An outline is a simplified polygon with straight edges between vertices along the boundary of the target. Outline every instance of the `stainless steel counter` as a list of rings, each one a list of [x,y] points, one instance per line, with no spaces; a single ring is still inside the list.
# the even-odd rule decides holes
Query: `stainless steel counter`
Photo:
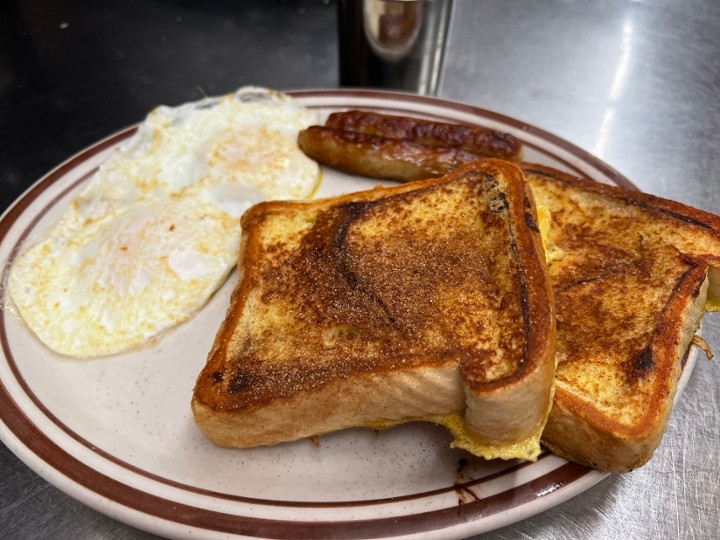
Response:
[[[456,11],[442,96],[482,105],[528,121],[579,144],[629,177],[640,189],[718,213],[720,201],[720,31],[720,4],[709,2],[529,2],[512,1],[485,3],[462,2]],[[559,507],[536,517],[487,535],[491,539],[620,538],[717,538],[720,534],[720,421],[720,365],[700,357],[687,389],[675,409],[662,445],[648,465],[629,474],[611,476],[594,488]],[[707,315],[703,333],[715,351],[719,351],[719,315]]]
[[[504,113],[564,137],[606,161],[643,190],[720,213],[720,4],[714,0],[588,1],[456,0],[440,96]],[[282,88],[336,87],[335,3],[322,1],[240,2],[130,1],[107,8],[102,2],[69,2],[9,2],[0,7],[0,174],[3,208],[39,176],[70,155],[107,134],[141,119],[145,112],[158,103],[172,104],[252,83]],[[720,364],[701,358],[673,414],[663,443],[649,465],[628,474],[611,476],[588,491],[549,511],[482,536],[489,539],[621,538],[638,539],[676,538],[713,539],[720,537]],[[153,537],[88,509],[41,479],[0,445],[0,538],[148,538]],[[712,348],[720,353],[720,314],[709,314],[702,331]]]

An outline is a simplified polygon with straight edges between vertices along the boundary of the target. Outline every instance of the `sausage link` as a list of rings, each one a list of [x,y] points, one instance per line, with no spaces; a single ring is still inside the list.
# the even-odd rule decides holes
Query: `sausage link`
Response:
[[[354,110],[330,114],[326,123],[326,127],[370,135],[380,136],[395,139],[401,139],[428,146],[458,148],[482,157],[495,157],[518,162],[522,157],[522,144],[510,134],[488,129],[464,125],[436,122],[414,118],[389,115],[366,111]]]
[[[298,144],[305,154],[322,164],[350,174],[375,178],[402,181],[404,182],[442,176],[460,166],[481,158],[477,155],[457,148],[445,147],[431,147],[409,141],[341,130],[322,126],[312,126],[299,133]]]

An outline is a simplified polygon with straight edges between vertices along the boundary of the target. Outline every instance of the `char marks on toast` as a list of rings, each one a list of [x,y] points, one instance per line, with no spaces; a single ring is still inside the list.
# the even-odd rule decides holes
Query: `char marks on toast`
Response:
[[[232,297],[231,306],[195,388],[193,406],[197,423],[218,445],[243,447],[272,444],[353,426],[391,424],[430,417],[464,413],[468,430],[488,445],[502,448],[491,456],[535,458],[539,445],[531,453],[507,448],[539,435],[549,408],[554,367],[554,311],[531,194],[518,167],[502,161],[487,160],[467,166],[443,178],[306,203],[278,202],[256,204],[243,217],[243,244],[240,262],[241,277]]]
[[[624,188],[602,184],[539,165],[521,164],[536,197],[557,306],[558,355],[557,388],[553,408],[542,440],[553,452],[577,462],[609,471],[624,471],[643,465],[651,457],[665,430],[676,392],[680,370],[705,309],[720,311],[720,217],[682,204]],[[463,140],[464,127],[457,126],[456,146],[443,146],[436,140],[429,143],[414,129],[398,129],[390,122],[368,121],[355,123],[346,121],[338,133],[336,121],[322,139],[306,129],[302,149],[317,161],[357,175],[411,181],[451,171],[457,161],[471,159],[472,147]],[[380,153],[361,139],[349,145],[347,137],[355,130],[380,138]],[[416,118],[395,123],[412,126]],[[442,131],[452,131],[452,125],[439,124]]]
[[[547,241],[563,255],[549,265],[556,300],[558,364],[554,407],[542,441],[556,453],[585,464],[607,470],[626,471],[646,463],[660,442],[671,410],[683,359],[700,321],[707,294],[708,267],[718,262],[714,254],[720,253],[720,221],[716,216],[643,193],[580,179],[546,167],[525,164],[523,168],[540,205],[550,210],[552,221]]]

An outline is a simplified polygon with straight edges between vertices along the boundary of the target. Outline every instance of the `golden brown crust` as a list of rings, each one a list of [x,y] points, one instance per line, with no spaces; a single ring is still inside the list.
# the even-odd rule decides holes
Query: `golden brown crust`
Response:
[[[219,444],[245,446],[312,435],[357,424],[359,410],[372,416],[360,418],[364,423],[461,412],[465,402],[485,401],[488,408],[473,410],[471,426],[492,441],[522,440],[543,427],[550,398],[554,360],[554,317],[533,202],[520,169],[506,162],[490,159],[467,166],[446,177],[307,203],[271,202],[255,206],[244,215],[240,281],[232,296],[231,306],[195,388],[193,406],[198,424]],[[266,418],[268,410],[276,410],[285,426],[292,417],[299,429],[274,429],[271,439],[258,418]],[[250,422],[260,431],[234,435],[217,426]],[[359,406],[354,389],[368,384],[372,394],[364,394],[376,407]],[[334,396],[334,409],[313,407],[330,393]],[[437,403],[427,397],[428,392],[447,395]],[[380,377],[385,387],[367,382]],[[463,381],[466,397],[456,394]],[[494,406],[498,415],[487,415]]]
[[[574,461],[606,470],[626,471],[645,463],[659,444],[673,404],[682,359],[699,324],[706,297],[708,266],[720,251],[717,217],[681,204],[622,188],[600,184],[540,166],[522,165],[539,203],[548,209],[553,217],[548,240],[564,254],[550,265],[558,318],[558,364],[554,405],[542,441],[555,452]]]
[[[688,272],[664,309],[665,323],[652,340],[649,346],[652,353],[652,369],[658,382],[645,401],[643,408],[637,411],[639,417],[634,424],[621,424],[612,416],[599,411],[596,403],[577,393],[577,387],[557,382],[552,412],[543,433],[543,444],[554,453],[565,458],[597,469],[614,472],[625,472],[644,465],[652,456],[662,439],[672,408],[683,359],[687,354],[689,345],[701,316],[707,287],[704,267],[697,266]],[[682,331],[672,326],[671,321],[677,321]]]
[[[476,364],[468,363],[461,364],[461,374],[467,386],[468,422],[473,428],[473,417],[495,416],[500,420],[493,426],[486,419],[481,429],[497,440],[516,440],[521,438],[521,432],[513,430],[502,413],[511,410],[516,417],[524,419],[523,425],[535,425],[537,429],[546,421],[546,410],[529,407],[531,403],[542,403],[548,399],[547,389],[552,388],[555,369],[555,348],[556,336],[554,300],[552,289],[549,283],[533,193],[518,170],[508,167],[505,174],[514,176],[505,193],[513,224],[511,242],[512,256],[523,262],[518,265],[518,282],[525,335],[524,350],[525,361],[520,365],[514,376],[498,381],[492,392],[484,391],[475,384],[472,374]],[[540,392],[533,396],[533,391]]]
[[[429,369],[425,367],[392,372],[366,373],[348,378],[338,378],[328,381],[320,391],[305,391],[269,402],[263,406],[246,408],[242,411],[221,409],[216,402],[209,404],[194,398],[192,405],[196,422],[215,443],[221,446],[243,448],[276,444],[347,428],[368,425],[368,419],[382,418],[386,422],[401,422],[410,418],[422,418],[428,409],[449,413],[463,407],[462,392],[456,366],[448,365]]]
[[[553,409],[544,436],[544,443],[559,455],[604,470],[623,471],[645,463],[659,443],[671,409],[682,359],[700,320],[706,291],[710,301],[720,305],[720,217],[649,194],[571,176],[543,165],[521,164],[539,203],[551,213],[550,246],[562,256],[551,261],[550,270],[557,307],[559,367],[556,374],[557,390]],[[394,179],[406,181],[429,176],[422,159],[432,162],[433,172],[452,170],[453,164],[432,160],[439,152],[411,130],[414,120],[409,118],[400,128],[352,113],[344,123],[332,121],[329,125],[386,137],[407,137],[414,146],[409,158],[390,145],[367,166],[369,148],[359,144],[347,158],[356,173],[383,179],[391,171]],[[469,145],[459,142],[457,148],[473,153]],[[327,148],[330,158],[343,147]],[[415,167],[410,175],[403,176],[409,166]]]
[[[544,175],[569,186],[591,192],[604,195],[648,210],[655,214],[678,220],[688,225],[702,228],[712,232],[713,234],[720,235],[720,216],[674,201],[636,190],[597,182],[589,179],[575,176],[543,165],[528,163],[522,163],[521,168],[528,174]],[[717,258],[718,255],[707,253],[708,256]]]
[[[441,147],[460,148],[479,157],[494,157],[514,161],[520,160],[522,153],[522,144],[510,134],[475,126],[444,123],[402,116],[387,115],[369,111],[354,110],[331,114],[325,124],[328,128],[407,141],[431,147]]]

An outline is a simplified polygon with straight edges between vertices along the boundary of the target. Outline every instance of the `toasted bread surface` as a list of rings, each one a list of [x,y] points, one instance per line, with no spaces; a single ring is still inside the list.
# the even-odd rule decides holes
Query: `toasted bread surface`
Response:
[[[720,254],[720,218],[710,214],[646,194],[573,177],[545,167],[524,164],[524,170],[540,206],[548,209],[552,219],[546,243],[559,254],[548,264],[557,304],[558,360],[554,405],[542,441],[555,453],[589,466],[612,471],[626,471],[644,464],[652,455],[664,433],[675,395],[682,362],[702,316],[708,292],[708,270],[719,262],[714,254]]]
[[[405,421],[462,414],[465,424],[460,430],[475,438],[486,457],[535,457],[539,451],[538,440],[549,409],[555,363],[554,304],[545,265],[533,199],[520,169],[504,161],[483,159],[441,178],[306,203],[276,202],[257,204],[242,217],[243,242],[239,264],[240,276],[227,315],[194,390],[193,409],[197,423],[211,439],[223,446],[244,447],[278,443],[354,426],[390,425]]]
[[[605,470],[625,471],[646,463],[659,443],[671,410],[681,366],[704,310],[720,312],[720,217],[669,200],[618,187],[601,184],[538,165],[521,164],[537,199],[539,221],[557,303],[559,368],[557,374],[557,392],[551,416],[543,436],[544,443],[556,453],[574,461]],[[455,142],[450,150],[424,141],[425,134],[413,130],[413,119],[406,119],[407,130],[359,114],[360,122],[351,114],[336,126],[348,131],[344,133],[306,131],[303,150],[320,162],[355,174],[408,181],[430,177],[440,171],[450,171],[474,152],[469,141],[446,125],[438,124],[437,129],[451,131]],[[366,132],[384,139],[380,145],[349,138]]]

